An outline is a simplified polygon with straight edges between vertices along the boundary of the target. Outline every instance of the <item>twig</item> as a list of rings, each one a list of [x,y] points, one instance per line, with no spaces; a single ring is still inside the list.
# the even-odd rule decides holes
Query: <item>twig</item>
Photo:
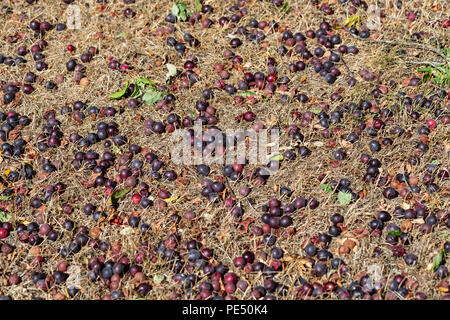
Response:
[[[428,50],[434,52],[448,62],[450,62],[450,58],[445,55],[442,51],[434,47],[423,44],[422,43],[406,42],[394,40],[386,40],[376,39],[362,38],[350,32],[350,30],[344,25],[342,23],[339,18],[336,18],[336,19],[340,26],[346,30],[350,35],[357,39],[364,41],[376,43],[382,43],[390,45],[399,45],[404,46],[417,47]]]
[[[343,64],[347,70],[347,71],[350,75],[351,76],[353,77],[354,75],[353,73],[349,68],[342,56],[341,55],[341,60]]]
[[[425,65],[430,65],[434,67],[437,66],[441,66],[446,64],[444,63],[437,62],[431,61],[403,61],[408,64]]]
[[[236,198],[236,196],[228,180],[228,177],[225,176],[225,183],[228,188],[230,191],[233,197]]]

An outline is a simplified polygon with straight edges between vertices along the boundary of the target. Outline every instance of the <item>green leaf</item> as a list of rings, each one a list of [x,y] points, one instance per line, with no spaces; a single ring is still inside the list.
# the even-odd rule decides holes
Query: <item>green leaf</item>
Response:
[[[417,71],[424,73],[425,73],[422,78],[422,82],[426,82],[431,79],[431,81],[437,84],[442,86],[446,85],[450,83],[450,65],[446,65],[448,66],[441,66],[443,67],[435,66],[429,66],[422,68],[417,69]]]
[[[6,201],[10,200],[11,196],[1,196],[0,199],[0,201]]]
[[[280,10],[281,13],[288,13],[291,11],[291,7],[290,9],[289,6],[287,2],[285,2]]]
[[[431,163],[431,164],[436,165],[440,165],[440,162],[437,160],[433,160]]]
[[[348,28],[349,28],[354,25],[359,23],[361,19],[362,18],[358,15],[356,14],[352,16],[351,16],[344,21],[344,25]]]
[[[321,141],[316,141],[312,143],[314,144],[313,145],[316,147],[323,147],[324,143]]]
[[[126,188],[127,189],[118,190],[114,192],[111,196],[111,197],[115,199],[119,199],[123,197],[131,191],[130,189]]]
[[[127,37],[127,33],[123,32],[122,32],[118,34],[117,33],[116,38]]]
[[[164,94],[163,93],[158,91],[156,88],[150,87],[143,96],[142,98],[145,103],[149,105],[152,104],[153,104],[163,99],[164,98]]]
[[[433,263],[431,271],[436,271],[440,265],[444,262],[445,254],[445,250],[441,250],[436,256]]]
[[[138,85],[136,82],[134,88],[134,89],[131,95],[130,94],[130,98],[134,98],[139,97],[142,93],[143,85]]]
[[[180,11],[178,6],[176,2],[172,7],[171,9],[171,13],[174,15],[178,17],[179,11]]]
[[[391,235],[398,237],[402,235],[403,233],[402,231],[398,230],[392,230],[394,231],[389,231],[388,234]]]
[[[137,84],[147,85],[149,84],[154,85],[158,84],[154,81],[146,78],[139,78],[135,80],[136,85]]]
[[[168,70],[167,74],[166,75],[166,80],[167,80],[176,75],[177,74],[177,70],[175,65],[169,63],[167,64],[166,65],[166,66]]]
[[[328,193],[332,193],[333,191],[332,187],[328,184],[320,184],[321,188]]]
[[[122,153],[119,147],[115,145],[113,145],[113,149],[114,153],[121,155]]]
[[[420,68],[417,70],[420,72],[432,72],[433,70],[434,69],[430,66],[422,68]]]
[[[319,114],[323,111],[320,109],[313,109],[312,112],[317,115],[318,114]]]
[[[340,191],[338,194],[338,200],[340,204],[346,205],[350,203],[352,199],[352,194],[347,192]]]
[[[179,18],[182,21],[186,21],[188,16],[188,10],[187,5],[181,2],[178,2],[172,6],[171,10],[172,14]]]
[[[445,56],[450,57],[450,48],[443,48],[443,52]]]
[[[186,11],[180,11],[179,16],[177,17],[179,17],[182,22],[183,20],[183,22],[187,20],[187,15]]]
[[[164,282],[165,276],[161,274],[157,274],[155,275],[154,275],[153,279],[155,284],[158,284],[162,282],[163,280]]]
[[[0,221],[2,222],[6,222],[10,220],[11,216],[11,214],[6,212],[0,211]]]
[[[135,80],[135,85],[133,93],[130,96],[130,98],[134,98],[139,97],[142,93],[142,91],[146,85],[156,85],[156,82],[146,78],[139,78]]]
[[[126,81],[125,87],[121,90],[110,95],[109,98],[112,99],[119,99],[124,95],[125,95],[126,92],[128,88],[129,84],[129,83],[130,82]]]
[[[188,16],[188,10],[187,6],[183,3],[179,3],[178,6],[180,10],[178,17],[179,17],[181,21],[186,21]]]
[[[428,72],[427,73],[423,75],[422,79],[422,83],[427,83],[425,82],[429,81],[432,76],[432,73]]]
[[[257,93],[252,91],[245,91],[241,93],[240,96],[243,96],[241,97],[245,98],[250,95],[255,96],[257,95]]]
[[[195,0],[195,11],[197,12],[201,12],[202,8],[202,4],[201,4],[200,0]]]
[[[279,154],[281,155],[277,155],[270,158],[270,161],[279,161],[284,159],[283,155]]]
[[[135,86],[135,88],[133,92],[130,96],[130,98],[138,98],[142,93],[141,88],[140,88],[137,86]]]
[[[107,203],[115,207],[118,205],[118,201],[121,197],[122,198],[132,190],[128,188],[125,189],[114,191]]]

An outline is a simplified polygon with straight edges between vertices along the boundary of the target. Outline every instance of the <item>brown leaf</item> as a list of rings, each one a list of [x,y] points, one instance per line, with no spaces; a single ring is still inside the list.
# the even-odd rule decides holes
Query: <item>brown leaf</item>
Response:
[[[89,234],[91,238],[99,238],[101,231],[101,229],[99,227],[95,226],[92,229],[91,227]]]
[[[369,232],[366,228],[362,227],[361,227],[353,230],[353,234],[355,235],[357,239],[365,238],[368,237],[369,233]]]
[[[401,231],[406,232],[404,231],[409,231],[411,230],[413,226],[411,221],[407,220],[404,220],[401,225]]]
[[[29,250],[29,254],[32,256],[39,256],[41,252],[41,250],[39,246],[34,246]]]
[[[38,173],[38,178],[39,180],[43,180],[47,178],[49,175],[49,174],[43,171]]]
[[[95,12],[103,12],[107,6],[108,5],[103,4],[99,4],[95,9]]]
[[[189,180],[188,179],[184,177],[178,176],[176,180],[175,179],[175,183],[178,187],[187,186],[189,184]]]
[[[8,135],[10,140],[16,140],[19,136],[20,138],[21,133],[17,130],[11,130]]]
[[[403,79],[401,82],[400,82],[402,86],[408,86],[409,84],[410,79],[408,78]]]
[[[305,272],[306,271],[312,267],[312,265],[310,261],[305,259],[299,259],[297,263],[299,268],[301,272]]]
[[[417,289],[418,285],[419,285],[417,280],[410,278],[408,278],[405,284],[406,288],[410,291],[415,291]]]
[[[366,274],[366,273],[362,271],[363,272],[359,272],[356,276],[355,280],[358,282],[360,282],[361,278],[365,276]]]
[[[343,245],[347,247],[351,250],[358,244],[353,240],[351,239],[346,239],[343,244]]]
[[[340,255],[348,254],[350,252],[350,248],[344,245],[342,245],[337,249],[337,253]]]
[[[238,224],[243,225],[244,227],[244,232],[247,232],[250,224],[255,221],[255,219],[250,217],[251,218],[248,218],[242,221],[237,223]]]
[[[432,7],[431,5],[432,11],[436,12],[440,12],[442,10],[442,6],[439,4],[433,4]]]

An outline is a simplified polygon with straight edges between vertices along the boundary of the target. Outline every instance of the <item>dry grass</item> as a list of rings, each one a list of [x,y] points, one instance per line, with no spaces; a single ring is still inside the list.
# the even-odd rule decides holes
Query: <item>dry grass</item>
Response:
[[[30,137],[36,156],[32,165],[40,170],[39,157],[60,163],[60,170],[43,179],[36,177],[25,185],[29,190],[27,199],[40,195],[46,185],[62,181],[68,184],[67,192],[52,198],[41,212],[45,221],[59,230],[67,217],[62,212],[61,204],[70,203],[76,208],[69,217],[79,225],[94,227],[95,222],[80,211],[87,201],[105,209],[106,201],[103,188],[84,189],[81,183],[89,178],[88,170],[74,170],[70,163],[77,149],[72,143],[40,154],[37,150],[36,138],[46,121],[41,117],[46,110],[55,109],[66,137],[74,131],[85,137],[100,119],[92,121],[88,117],[81,123],[75,123],[71,117],[60,115],[59,109],[78,100],[97,107],[114,106],[122,111],[113,118],[119,125],[120,133],[136,143],[154,150],[167,166],[191,181],[187,187],[179,188],[173,183],[151,181],[146,175],[142,180],[150,184],[152,196],[162,187],[181,199],[164,210],[139,210],[139,216],[153,227],[145,236],[135,230],[129,235],[121,235],[123,228],[102,222],[100,240],[122,243],[122,249],[131,259],[137,252],[140,244],[147,243],[151,250],[170,233],[176,232],[182,240],[195,239],[215,251],[211,262],[223,262],[254,286],[264,284],[261,273],[247,274],[233,267],[233,259],[247,249],[269,253],[270,249],[248,233],[238,230],[224,203],[209,203],[200,195],[201,181],[193,167],[180,168],[171,164],[169,156],[171,147],[169,134],[144,136],[142,119],[165,120],[168,115],[151,105],[132,111],[126,105],[126,100],[110,101],[107,95],[122,88],[126,80],[145,77],[164,84],[166,71],[165,61],[175,64],[178,70],[182,70],[185,59],[178,57],[173,49],[166,46],[165,37],[155,35],[156,27],[169,25],[163,21],[173,3],[168,1],[138,1],[130,6],[138,13],[134,19],[123,18],[123,1],[111,0],[101,13],[95,1],[75,1],[82,4],[82,30],[51,31],[44,37],[50,45],[43,51],[50,69],[38,74],[44,80],[54,80],[59,73],[66,77],[56,90],[48,91],[41,83],[31,95],[24,95],[14,110],[33,119],[32,124],[22,130],[22,137]],[[348,75],[344,67],[339,68],[343,74],[331,87],[310,66],[303,72],[288,74],[287,64],[298,59],[291,56],[280,57],[276,52],[281,34],[271,31],[265,39],[271,46],[262,51],[257,44],[246,41],[234,52],[244,58],[244,70],[266,72],[266,57],[276,56],[278,75],[287,74],[291,79],[290,86],[314,99],[305,105],[291,99],[288,103],[279,103],[279,96],[248,106],[235,106],[233,98],[223,91],[214,90],[215,95],[210,104],[216,108],[220,128],[248,128],[248,123],[237,124],[232,120],[247,109],[252,110],[267,127],[300,122],[289,115],[292,110],[304,111],[316,109],[321,102],[328,102],[331,111],[340,105],[372,98],[371,91],[379,85],[387,85],[392,78],[400,84],[377,101],[379,106],[389,107],[397,101],[397,92],[402,91],[409,95],[435,93],[437,88],[429,82],[418,87],[403,87],[400,82],[419,73],[402,61],[441,61],[437,56],[422,49],[406,48],[406,55],[398,56],[399,46],[379,46],[352,38],[342,28],[339,32],[345,44],[358,46],[360,53],[354,56],[346,54],[345,61],[352,73],[360,80],[353,89],[347,86]],[[362,190],[365,166],[359,161],[361,153],[369,153],[365,147],[371,139],[365,135],[355,145],[345,146],[348,157],[338,168],[330,168],[333,149],[315,146],[312,141],[323,140],[319,131],[310,126],[301,130],[312,153],[311,157],[283,163],[280,170],[263,186],[253,187],[249,196],[238,201],[245,211],[243,218],[255,218],[255,224],[260,226],[261,206],[271,197],[277,197],[280,186],[289,186],[294,192],[292,197],[282,199],[285,204],[298,196],[315,197],[320,203],[319,208],[295,213],[294,226],[297,232],[285,239],[280,238],[276,244],[285,251],[284,270],[274,278],[291,289],[283,299],[293,299],[294,283],[301,275],[311,281],[326,282],[326,277],[318,279],[299,267],[298,261],[304,254],[302,247],[310,238],[328,230],[331,213],[343,213],[347,230],[366,226],[378,210],[392,212],[395,206],[412,205],[420,196],[406,201],[400,198],[388,201],[381,197],[381,188],[367,185],[367,196],[348,206],[337,204],[336,196],[324,193],[316,177],[325,173],[327,181],[348,177],[354,190]],[[418,291],[424,291],[430,298],[439,298],[438,281],[427,267],[448,237],[448,228],[439,224],[431,234],[423,235],[415,231],[410,232],[414,241],[406,249],[419,257],[418,265],[408,268],[401,259],[393,257],[385,238],[367,237],[348,255],[339,256],[337,241],[331,242],[330,251],[349,265],[351,271],[340,279],[343,285],[348,285],[371,265],[379,265],[388,280],[398,272],[418,280]],[[209,29],[178,23],[173,37],[180,39],[188,31],[201,42],[200,47],[186,49],[199,59],[200,79],[192,88],[175,92],[179,102],[174,110],[182,117],[190,115],[205,86],[212,88],[218,76],[213,69],[215,63],[223,61],[223,51],[229,47],[231,28],[221,28],[217,23]],[[427,35],[423,41],[427,42],[432,37],[439,40],[441,47],[449,47],[449,30],[431,24],[448,16],[448,9],[434,10],[432,6],[438,4],[445,8],[446,1],[405,1],[402,10],[394,9],[391,1],[378,1],[385,13],[381,30],[374,32],[379,38],[409,41],[412,33],[422,31]],[[15,55],[18,43],[8,44],[6,37],[17,32],[24,32],[25,36],[20,43],[29,47],[36,42],[27,26],[32,19],[47,20],[53,24],[64,21],[64,6],[57,1],[39,1],[36,5],[13,4],[13,14],[1,15],[0,52],[6,55]],[[35,288],[30,277],[32,257],[29,253],[30,248],[11,236],[5,241],[17,247],[14,253],[0,260],[0,278],[5,279],[13,273],[23,277],[19,286],[0,286],[0,293],[9,295],[14,299],[30,299],[36,295],[51,299],[57,291],[64,292],[64,285],[55,286],[47,294]],[[290,0],[288,5],[293,9],[285,16],[268,1],[251,1],[250,12],[238,25],[246,25],[250,18],[269,21],[273,19],[295,32],[316,29],[325,16],[308,2]],[[395,115],[396,123],[412,133],[410,137],[396,138],[392,146],[383,148],[376,156],[382,161],[385,172],[403,172],[418,140],[417,123],[412,123],[405,110],[398,110]],[[148,299],[168,299],[171,292],[182,292],[172,279],[171,263],[159,257],[156,262],[145,261],[141,266],[153,287]],[[450,156],[443,151],[450,135],[449,125],[441,125],[430,134],[430,149],[410,172],[422,179],[426,163],[437,160],[448,169]],[[65,63],[70,57],[78,57],[91,45],[100,51],[86,67],[86,75],[91,83],[86,89],[74,83],[73,74],[66,72]],[[64,231],[63,239],[55,243],[44,241],[40,246],[44,262],[40,270],[48,274],[55,272],[61,246],[70,244],[72,235]],[[86,277],[87,268],[82,267],[81,290],[75,299],[99,299],[110,290],[99,281],[92,285]],[[22,67],[0,66],[0,81],[23,81],[26,72],[34,70],[32,58],[28,55],[28,63]],[[427,198],[431,210],[449,209],[449,184],[448,180],[438,182],[440,190]],[[13,223],[35,220],[38,213],[27,202],[20,208],[10,208]],[[70,265],[85,266],[87,258],[100,254],[97,250],[85,246],[80,253],[66,258]],[[110,56],[135,66],[134,71],[123,73],[108,69],[106,59]],[[340,125],[344,130],[335,138],[339,147],[356,123],[348,113]],[[182,215],[189,208],[197,213],[195,221],[183,220],[177,225],[170,221],[170,213],[176,212]],[[128,274],[123,280],[122,289],[128,299],[138,298]],[[213,19],[229,14],[227,1],[214,2]],[[363,82],[358,75],[360,69],[367,69],[379,75],[377,81]],[[125,216],[136,210],[128,201],[122,201],[117,211]],[[405,19],[405,10],[421,10],[422,16],[412,23]],[[3,158],[0,170],[19,168],[20,162]],[[229,83],[235,83],[242,78],[242,70],[231,69]],[[334,4],[336,15],[343,21],[349,16],[344,7]],[[341,92],[344,101],[334,102],[329,99],[332,92]],[[434,110],[420,110],[423,120],[433,117]],[[163,274],[167,280],[160,284],[154,284],[153,276]],[[212,166],[211,178],[222,173],[220,166]],[[293,142],[283,133],[281,146],[286,147]],[[384,252],[376,258],[372,258],[374,247],[380,247]],[[76,54],[70,54],[65,48],[70,43],[76,47]],[[230,183],[235,193],[243,182]],[[23,22],[13,18],[21,13],[27,15]],[[91,148],[102,155],[101,143]],[[248,299],[248,294],[238,292],[235,297]],[[195,1],[185,0],[188,7],[193,9]],[[400,225],[402,221],[394,217],[392,222]],[[118,171],[114,167],[108,175],[112,176]],[[366,21],[365,13],[361,12],[361,22]],[[100,31],[103,39],[94,39]],[[25,183],[19,180],[13,187]],[[334,22],[333,16],[324,18]],[[150,170],[146,163],[144,173]]]

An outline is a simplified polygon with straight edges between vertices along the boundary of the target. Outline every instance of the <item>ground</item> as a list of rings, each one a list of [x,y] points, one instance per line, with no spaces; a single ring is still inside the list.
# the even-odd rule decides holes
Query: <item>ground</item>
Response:
[[[30,124],[16,126],[2,141],[11,145],[20,137],[27,143],[20,155],[5,154],[6,146],[2,145],[0,171],[3,175],[0,219],[13,227],[1,241],[0,294],[16,300],[40,297],[46,299],[198,299],[217,295],[230,298],[325,299],[361,298],[370,299],[448,299],[448,237],[450,130],[449,12],[446,1],[367,1],[367,5],[376,4],[381,9],[380,24],[372,28],[368,38],[351,35],[349,29],[365,30],[374,16],[354,1],[248,1],[242,2],[248,13],[232,25],[218,23],[221,16],[232,17],[229,1],[205,1],[200,20],[191,25],[182,15],[192,16],[202,7],[200,1],[104,1],[72,1],[80,10],[80,29],[57,30],[56,23],[67,23],[66,2],[38,0],[29,5],[26,1],[2,1],[0,55],[16,58],[19,45],[30,49],[41,38],[49,43],[41,49],[48,68],[37,72],[31,52],[24,55],[25,63],[15,66],[0,65],[0,84],[12,83],[21,88],[10,103],[3,100],[0,109],[5,115],[11,110],[30,118]],[[280,169],[266,179],[249,179],[247,174],[236,182],[222,175],[223,165],[213,164],[207,178],[224,183],[225,189],[211,201],[200,193],[207,183],[193,165],[174,165],[170,157],[173,146],[169,125],[164,133],[146,134],[145,119],[167,123],[168,113],[195,119],[200,113],[195,106],[207,87],[214,93],[209,101],[220,129],[251,129],[261,121],[265,128],[280,128]],[[313,58],[305,59],[282,39],[283,32],[316,31],[324,20],[330,24],[328,35],[338,34],[345,45],[358,47],[358,54],[342,54],[337,66],[341,74],[332,85],[314,71]],[[99,175],[85,167],[74,167],[74,154],[91,150],[102,156],[108,150],[119,159],[126,155],[144,162],[136,182],[125,183],[117,174],[128,163],[116,161],[103,175],[118,182],[114,190],[92,182]],[[318,200],[318,207],[309,205],[290,214],[294,223],[286,228],[263,227],[278,238],[273,246],[263,242],[261,233],[263,211],[270,198],[280,199],[282,208],[299,197]],[[274,57],[277,80],[286,75],[290,80],[286,87],[279,83],[275,91],[253,87],[230,94],[218,87],[220,79],[237,87],[245,72],[263,72],[267,77],[269,57]],[[212,277],[187,258],[189,240],[213,251],[200,262],[216,267],[221,263],[249,286],[234,290],[223,277]],[[128,139],[126,145],[105,146],[103,141],[84,147],[69,139],[74,132],[85,138],[101,121],[118,123],[118,133]],[[112,278],[90,281],[88,273],[94,258],[115,263],[123,256],[139,267]],[[155,104],[140,96],[138,108],[129,108],[130,92],[113,100],[111,95],[139,79],[152,80],[141,89],[148,91]],[[308,257],[304,249],[311,241],[345,263],[336,270],[328,260],[325,274],[318,269],[319,256]],[[38,241],[20,241],[19,224],[47,225],[60,234],[56,241],[50,241],[44,227]],[[238,26],[249,26],[250,19],[278,23],[261,29],[266,37],[258,43],[236,33]],[[75,253],[62,253],[83,230],[66,231],[64,224],[68,218],[84,230],[92,241]],[[145,154],[152,150],[164,164],[160,174],[174,169],[177,180],[151,178],[151,165],[145,161]],[[317,236],[329,232],[331,215],[341,213],[344,222],[337,224],[341,232],[326,247]],[[184,56],[166,44],[169,36],[181,42],[187,32],[200,42],[198,46],[186,45]],[[380,173],[370,181],[363,180],[369,165],[361,161],[363,153],[381,161]],[[141,191],[141,181],[149,185],[147,197],[155,202],[149,209],[132,203],[132,196]],[[39,143],[48,142],[48,131],[58,127],[61,133],[60,145],[39,150]],[[339,123],[330,122],[328,130],[319,123],[319,118],[341,107],[343,111]],[[369,226],[380,211],[387,211],[393,218],[380,230]],[[48,21],[53,27],[43,35],[29,29],[31,20]],[[349,180],[354,199],[345,199],[346,191],[333,190],[343,177]],[[29,70],[38,75],[31,95],[22,91]],[[190,83],[186,76],[185,62],[193,59],[198,82]],[[82,210],[89,202],[105,215],[97,221]],[[86,67],[78,77],[65,65],[72,58]],[[150,227],[145,231],[128,225],[129,216],[137,216]],[[410,243],[388,244],[387,235],[407,234]],[[11,171],[21,173],[26,164],[35,170],[31,179],[10,176]],[[324,62],[330,55],[330,50],[308,38],[305,45],[312,54],[317,46],[325,49]],[[84,102],[83,117],[75,111],[62,113],[63,106],[73,107],[76,101]],[[248,250],[255,256],[244,268],[235,260]],[[44,190],[63,182],[65,189],[46,198]],[[388,200],[382,193],[390,185],[402,195]],[[410,218],[393,214],[396,207],[415,210]],[[312,295],[305,283],[325,287],[326,293]],[[244,212],[236,219],[228,206],[232,199]],[[288,64],[304,60],[305,70],[292,73]],[[274,268],[263,273],[250,268],[257,261]],[[373,127],[377,119],[384,121],[371,137],[361,125]],[[389,138],[379,151],[372,151],[368,143]],[[79,62],[90,46],[97,49],[89,62]],[[72,277],[57,284],[54,274],[57,269]],[[195,274],[196,278],[179,283],[176,273]],[[400,280],[401,291],[388,289],[396,274]],[[178,265],[166,257],[172,248],[179,254]],[[44,134],[53,110],[58,123]],[[227,49],[242,58],[242,62],[223,57]],[[250,174],[265,164],[248,164],[243,169]],[[305,158],[297,154],[299,146],[307,147],[312,153]],[[298,128],[304,139],[294,140],[288,131]],[[135,155],[128,153],[130,144],[137,144],[143,150]],[[172,12],[179,16],[176,23],[167,22],[166,16]],[[106,107],[115,107],[116,114],[108,118],[104,113]],[[246,111],[254,112],[255,121],[241,119]],[[176,97],[176,101],[161,102],[168,91]],[[57,170],[46,173],[43,164],[52,162]],[[417,262],[407,265],[406,254],[415,254]],[[333,152],[339,149],[346,151],[344,159],[337,159]],[[360,138],[353,144],[346,138],[354,131]],[[297,155],[293,161],[286,158],[286,150],[294,150]],[[243,41],[236,49],[229,44],[234,37]],[[243,197],[238,191],[245,184],[251,192]],[[123,67],[119,70],[108,67],[114,59]],[[416,181],[397,181],[401,173]],[[348,288],[357,280],[362,292]],[[95,246],[102,242],[110,243],[104,251]],[[43,280],[33,279],[32,272],[41,272]],[[308,102],[300,102],[297,96],[306,93]],[[403,127],[403,136],[392,130],[395,126]],[[31,206],[34,198],[42,199],[42,205]],[[170,197],[157,195],[161,189],[170,192]],[[375,289],[361,279],[367,274]],[[46,88],[46,81],[54,81],[55,89]],[[282,258],[273,252],[273,248],[282,248]],[[418,69],[428,68],[429,80]],[[26,235],[36,237],[37,230],[29,230]],[[427,208],[425,217],[419,213],[422,205]],[[125,8],[131,8],[134,14],[124,15]],[[389,223],[398,226],[401,230],[389,229]],[[213,6],[213,12],[208,13],[205,4]],[[351,78],[357,79],[355,86],[348,85]],[[160,96],[149,88],[166,92]],[[362,107],[361,101],[369,102],[369,108]],[[282,44],[289,53],[280,54]],[[94,105],[99,112],[87,112]],[[287,186],[291,192],[279,194]],[[326,14],[328,4],[334,13]],[[271,270],[275,284],[269,282]],[[230,74],[218,74],[221,68]],[[206,28],[208,18],[214,23]],[[421,191],[412,192],[416,184]],[[424,220],[435,216],[438,221]],[[5,85],[0,96],[7,93]],[[339,43],[332,50],[338,52]]]

